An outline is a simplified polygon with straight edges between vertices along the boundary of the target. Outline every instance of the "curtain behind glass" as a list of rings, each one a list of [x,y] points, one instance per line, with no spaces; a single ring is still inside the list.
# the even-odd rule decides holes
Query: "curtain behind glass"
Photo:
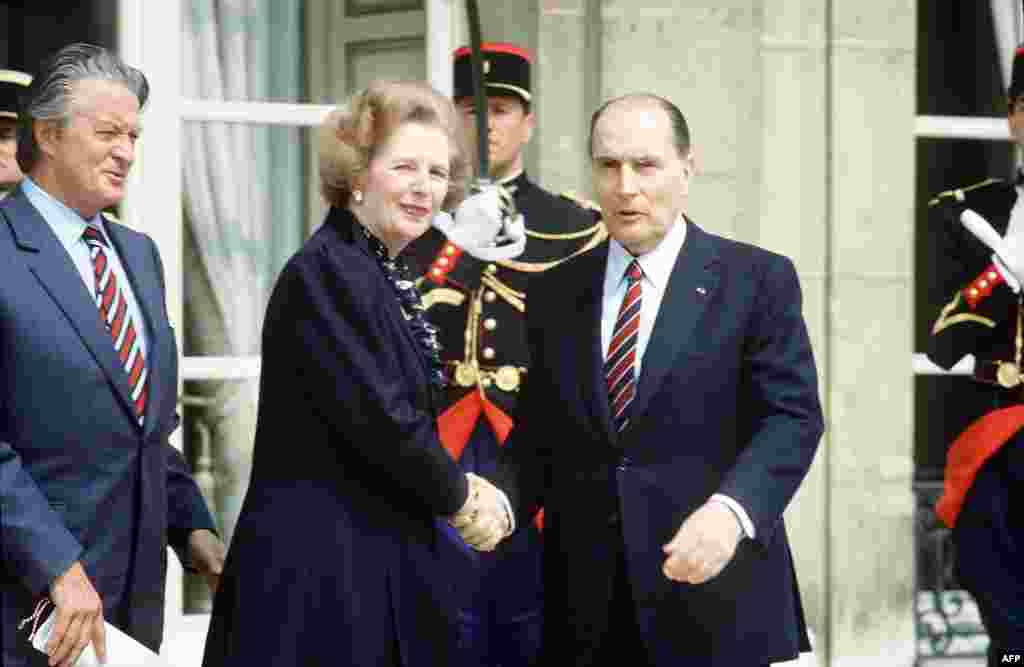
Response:
[[[273,281],[287,257],[298,248],[302,238],[304,197],[303,156],[300,130],[283,131],[237,123],[187,123],[184,128],[185,150],[183,161],[187,220],[196,242],[226,329],[230,355],[257,355],[264,307]],[[300,0],[190,0],[184,4],[184,96],[188,99],[243,101],[292,101],[301,98]]]

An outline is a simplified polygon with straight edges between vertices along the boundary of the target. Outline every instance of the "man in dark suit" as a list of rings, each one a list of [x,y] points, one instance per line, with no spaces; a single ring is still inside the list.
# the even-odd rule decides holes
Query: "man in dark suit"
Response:
[[[102,48],[76,43],[46,60],[26,93],[19,128],[18,160],[27,177],[0,206],[0,314],[0,653],[4,667],[46,665],[46,656],[35,651],[17,625],[48,595],[57,615],[48,649],[51,665],[71,665],[90,642],[101,656],[104,652],[104,618],[155,651],[161,644],[167,545],[174,547],[186,565],[206,574],[214,586],[225,550],[214,532],[214,523],[182,457],[167,440],[176,426],[177,348],[166,310],[162,262],[152,239],[106,218],[100,211],[121,202],[140,130],[139,113],[149,94],[145,76]]]
[[[500,449],[513,422],[520,385],[531,365],[525,341],[526,284],[531,278],[602,241],[607,235],[594,210],[566,196],[558,196],[541,188],[526,176],[523,153],[531,138],[535,121],[530,77],[531,55],[524,49],[508,43],[486,43],[481,46],[485,62],[484,81],[488,106],[490,177],[511,192],[515,207],[525,220],[526,242],[522,253],[514,258],[493,262],[481,261],[448,241],[434,228],[409,247],[422,276],[421,287],[430,321],[437,327],[448,374],[439,431],[446,448],[467,472],[485,474],[494,470]],[[454,543],[448,561],[462,600],[460,619],[462,653],[458,664],[467,667],[524,667],[535,664],[539,649],[543,602],[541,571],[542,538],[539,524],[524,527],[496,553],[478,554]],[[469,47],[454,51],[454,100],[475,143],[473,94]]]
[[[952,531],[957,581],[973,596],[990,639],[988,665],[1006,664],[1004,656],[1024,654],[1024,521],[1016,508],[1024,506],[1024,407],[1022,403],[1022,357],[1024,338],[1021,287],[1024,274],[1024,192],[1020,172],[1013,181],[996,177],[938,194],[928,205],[943,241],[941,264],[942,283],[927,352],[932,361],[948,369],[969,353],[975,356],[973,377],[991,396],[991,410],[970,424],[948,449],[943,494],[936,506],[936,513]],[[1024,146],[1024,44],[1016,49],[1007,99],[1010,132],[1018,146]],[[971,230],[989,230],[977,237]]]
[[[545,664],[618,665],[624,650],[629,664],[749,667],[791,659],[810,647],[782,514],[809,468],[823,429],[814,360],[801,311],[801,293],[795,269],[787,258],[705,232],[683,214],[693,168],[687,122],[673,103],[652,95],[633,95],[609,101],[594,114],[590,130],[594,185],[611,240],[579,258],[548,271],[530,284],[527,337],[533,365],[521,399],[520,412],[494,481],[509,494],[520,525],[542,504],[545,509]]]
[[[0,69],[0,199],[22,179],[22,174],[16,160],[17,98],[31,82],[31,77],[27,74],[16,70]]]

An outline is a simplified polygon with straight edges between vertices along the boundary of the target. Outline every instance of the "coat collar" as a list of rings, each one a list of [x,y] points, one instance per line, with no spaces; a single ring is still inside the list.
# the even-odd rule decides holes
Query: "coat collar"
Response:
[[[381,272],[381,281],[386,283],[387,279],[379,263],[377,255],[370,246],[370,242],[360,228],[361,223],[350,210],[340,207],[331,207],[325,220],[325,224],[335,230],[341,240],[356,247],[360,252],[364,254],[376,269]],[[430,376],[429,363],[423,356],[420,350],[420,345],[413,334],[411,328],[406,321],[397,297],[389,284],[386,291],[393,298],[386,300],[389,306],[384,308],[403,332],[408,342],[412,345],[418,359],[420,359],[425,381],[430,385]]]

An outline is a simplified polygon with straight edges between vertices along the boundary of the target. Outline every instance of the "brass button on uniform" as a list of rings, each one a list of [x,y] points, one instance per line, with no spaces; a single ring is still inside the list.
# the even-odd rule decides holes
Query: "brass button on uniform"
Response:
[[[497,321],[493,318],[486,318],[483,323],[484,328],[488,331],[492,331],[496,329],[497,325]]]
[[[988,281],[983,279],[979,283],[979,287],[983,289],[987,288],[988,286]]]
[[[996,272],[992,271],[988,272],[987,277],[990,281],[992,281],[996,280],[997,276]]]
[[[493,373],[494,381],[497,387],[504,391],[518,391],[521,380],[521,372],[517,367],[511,366],[502,366]]]
[[[1009,362],[1000,362],[997,368],[997,381],[999,385],[1007,389],[1015,387],[1021,383],[1021,370],[1015,363]]]
[[[494,302],[497,296],[495,292],[488,289],[484,294],[484,300],[489,303]]]
[[[440,266],[445,267],[449,265],[449,259],[446,257],[440,257],[437,261],[437,262]]]
[[[976,297],[979,293],[977,289],[972,287],[968,291],[969,295],[972,297]]]
[[[476,368],[469,363],[461,362],[457,362],[455,369],[454,378],[457,385],[461,387],[468,387],[475,384],[478,376]]]
[[[497,266],[494,264],[488,264],[485,269],[488,274],[495,274],[497,271]]]
[[[496,353],[494,349],[489,347],[485,347],[482,352],[482,355],[485,359],[490,360],[494,359]]]

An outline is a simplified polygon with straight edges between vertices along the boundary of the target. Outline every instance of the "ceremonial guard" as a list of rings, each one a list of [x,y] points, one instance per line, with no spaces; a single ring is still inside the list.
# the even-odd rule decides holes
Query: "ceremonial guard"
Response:
[[[483,43],[484,81],[488,105],[489,177],[511,195],[515,208],[525,218],[526,240],[524,251],[513,259],[481,261],[433,230],[412,245],[410,260],[421,268],[420,287],[429,318],[439,329],[448,382],[439,428],[444,445],[465,470],[485,474],[493,471],[500,448],[515,419],[516,397],[530,369],[525,336],[526,284],[532,276],[588,251],[608,236],[595,207],[570,196],[552,194],[535,185],[524,172],[522,152],[532,132],[534,119],[531,109],[530,56],[524,49],[504,43]],[[519,667],[535,664],[540,641],[543,601],[541,578],[541,520],[510,537],[495,553],[477,553],[463,546],[451,546],[452,578],[461,595],[461,665]],[[469,47],[454,53],[454,99],[466,118],[467,133],[474,132],[473,90]]]
[[[948,369],[969,354],[975,355],[974,380],[991,388],[991,410],[968,426],[948,450],[943,494],[936,507],[937,515],[951,528],[956,551],[956,576],[961,585],[974,596],[990,639],[988,665],[1002,664],[1004,655],[1024,652],[1024,524],[1019,513],[1024,504],[1024,389],[1022,382],[1022,353],[1024,349],[1024,317],[1021,286],[1024,281],[1024,188],[1020,172],[1013,181],[991,178],[968,186],[941,193],[930,202],[931,221],[942,230],[945,254],[940,268],[949,292],[931,330],[929,358]],[[1024,148],[1024,47],[1016,50],[1008,96],[1008,123],[1016,146]]]
[[[16,159],[17,137],[16,137],[18,114],[18,97],[31,83],[32,77],[23,72],[7,69],[0,69],[0,199],[4,198],[9,191],[22,180],[23,176]]]

